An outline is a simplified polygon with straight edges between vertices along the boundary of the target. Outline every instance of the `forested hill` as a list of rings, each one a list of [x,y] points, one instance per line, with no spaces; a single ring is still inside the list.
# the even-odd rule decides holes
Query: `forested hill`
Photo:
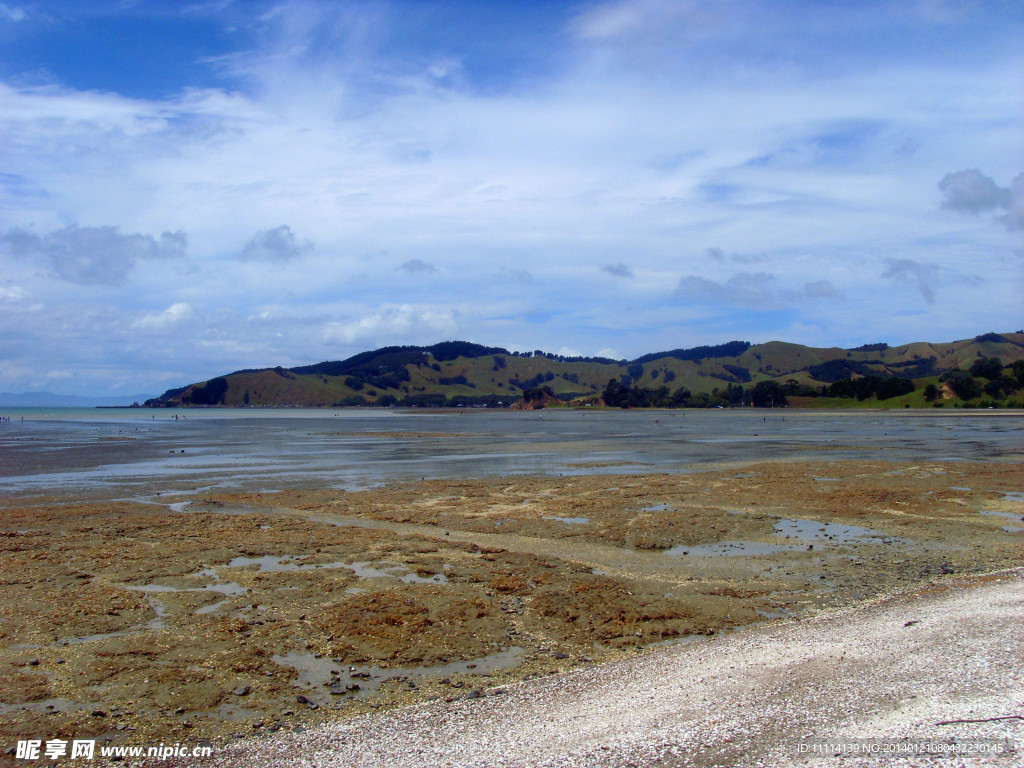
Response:
[[[461,341],[448,341],[430,346],[392,346],[361,353],[347,359],[294,367],[242,370],[171,390],[145,404],[149,406],[474,406],[506,406],[535,399],[618,406],[814,405],[883,404],[890,406],[1024,404],[1024,333],[984,334],[972,339],[943,343],[921,342],[892,347],[880,342],[851,349],[810,347],[776,341],[755,345],[741,341],[645,354],[633,360],[562,356],[540,351],[518,352]]]

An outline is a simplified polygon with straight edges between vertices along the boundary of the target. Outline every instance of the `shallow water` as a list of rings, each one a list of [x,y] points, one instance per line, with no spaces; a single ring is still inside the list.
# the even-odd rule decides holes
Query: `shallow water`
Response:
[[[988,510],[979,510],[979,514],[1005,517],[1016,520],[1020,520],[1024,519],[1024,516],[1016,512],[1011,512]]]
[[[880,532],[869,528],[835,523],[825,523],[812,520],[792,519],[784,519],[775,524],[774,529],[777,536],[796,539],[802,542],[810,542],[832,540],[841,543],[849,543],[872,537],[885,538],[891,538]]]
[[[13,421],[0,428],[0,494],[66,492],[157,498],[158,493],[193,494],[216,488],[272,491],[280,488],[322,486],[356,490],[409,479],[518,475],[567,475],[699,470],[713,464],[743,463],[767,459],[865,459],[953,461],[996,461],[1017,456],[1024,447],[1024,416],[967,413],[764,411],[734,409],[668,412],[547,410],[541,413],[504,411],[428,412],[375,409],[194,409],[185,411],[138,409],[24,409],[25,422]],[[180,511],[193,510],[177,498],[172,501]],[[1010,493],[1007,499],[1024,500],[1024,493]]]
[[[794,545],[752,541],[725,541],[712,544],[694,545],[678,545],[664,551],[666,555],[676,556],[707,557],[753,556],[772,554],[779,552],[797,549]]]
[[[454,675],[486,675],[518,665],[525,655],[525,650],[517,645],[483,657],[433,666],[387,668],[370,665],[351,666],[337,660],[307,652],[295,651],[271,657],[275,663],[295,669],[299,675],[293,684],[300,694],[319,704],[338,703],[355,699],[364,699],[380,689],[381,685],[390,680],[409,681],[428,679],[441,679]]]

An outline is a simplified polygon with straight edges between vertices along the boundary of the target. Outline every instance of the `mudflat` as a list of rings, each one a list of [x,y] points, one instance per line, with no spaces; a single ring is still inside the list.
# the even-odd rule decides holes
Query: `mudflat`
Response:
[[[0,536],[0,731],[5,748],[24,738],[96,738],[103,744],[225,742],[277,732],[296,732],[410,704],[481,698],[512,683],[664,651],[660,646],[729,633],[743,627],[804,617],[879,596],[1024,565],[1024,473],[1018,460],[996,462],[776,461],[694,472],[427,480],[353,491],[319,488],[167,494],[160,503],[21,494],[4,500]]]

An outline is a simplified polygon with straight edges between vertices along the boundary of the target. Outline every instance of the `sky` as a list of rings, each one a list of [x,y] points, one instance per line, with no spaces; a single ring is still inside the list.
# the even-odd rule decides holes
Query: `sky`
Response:
[[[3,0],[0,4],[0,391],[79,392],[93,395],[152,394],[242,368],[310,364],[384,346],[458,339],[521,350],[628,358],[655,351],[737,340],[848,347],[877,342],[948,341],[1024,326],[1024,5],[1017,0],[587,0],[359,0]]]

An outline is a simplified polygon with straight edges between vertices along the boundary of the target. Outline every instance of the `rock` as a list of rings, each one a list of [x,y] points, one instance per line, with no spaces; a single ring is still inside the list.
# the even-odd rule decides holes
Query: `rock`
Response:
[[[563,652],[559,652],[552,655],[552,658],[559,660],[564,660],[570,658],[569,654]]]
[[[309,704],[310,702],[308,698],[301,694],[296,696],[296,702],[300,704]]]
[[[479,689],[474,689],[465,697],[468,699],[478,699],[483,697],[483,692]]]
[[[94,717],[104,718],[108,716],[108,712],[101,710],[93,710],[90,714]]]
[[[347,692],[345,687],[340,683],[336,683],[330,686],[330,693],[333,695],[343,695]]]
[[[231,694],[238,696],[247,696],[250,692],[250,685],[242,685],[233,690]]]

